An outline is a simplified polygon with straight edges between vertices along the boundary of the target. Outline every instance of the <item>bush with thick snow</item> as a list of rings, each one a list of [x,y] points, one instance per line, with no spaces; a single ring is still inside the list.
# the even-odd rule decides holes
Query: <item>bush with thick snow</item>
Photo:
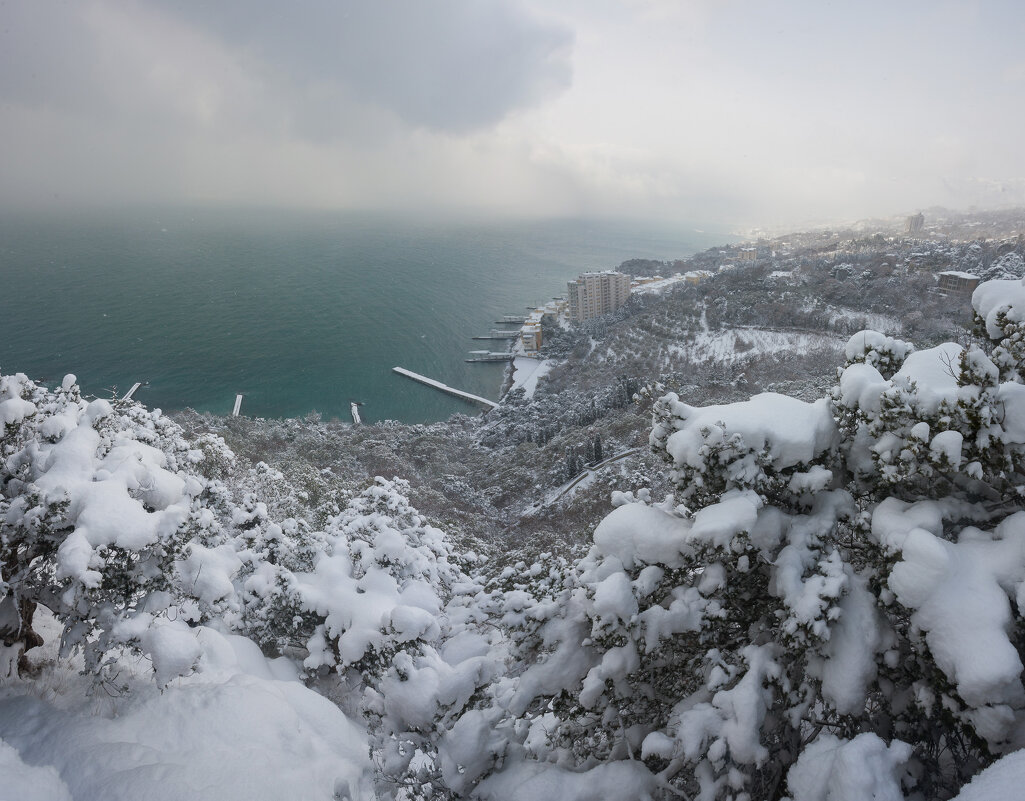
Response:
[[[140,655],[161,688],[203,669],[205,649],[196,634],[210,626],[247,636],[271,656],[285,655],[294,661],[298,676],[330,693],[349,687],[346,710],[363,718],[383,771],[402,772],[414,756],[441,774],[434,747],[423,734],[446,709],[458,709],[495,673],[489,635],[477,633],[478,614],[469,601],[482,589],[465,573],[442,531],[428,524],[408,502],[406,483],[381,479],[357,495],[325,511],[322,528],[279,512],[297,507],[285,476],[263,464],[243,470],[221,441],[208,437],[189,444],[173,421],[135,405],[83,400],[71,375],[54,391],[18,375],[0,377],[0,412],[4,425],[0,456],[0,620],[6,677],[29,665],[24,651],[41,644],[33,625],[36,608],[51,610],[57,622],[62,655],[78,657],[104,693],[125,693],[127,669]],[[395,750],[409,754],[402,766],[395,763]]]
[[[679,495],[661,502],[620,494],[617,509],[598,526],[589,554],[557,580],[525,567],[492,600],[522,635],[514,636],[517,670],[490,687],[480,704],[506,740],[502,767],[479,786],[535,780],[540,763],[588,777],[599,764],[645,765],[652,793],[666,797],[835,799],[949,796],[999,754],[1015,752],[1025,737],[1021,605],[1025,600],[1025,436],[1025,401],[1016,342],[1025,302],[1017,283],[1012,292],[981,286],[975,304],[990,339],[968,349],[951,342],[925,351],[870,331],[852,336],[832,397],[810,404],[770,394],[735,404],[694,409],[672,394],[657,402],[651,444],[668,461]]]

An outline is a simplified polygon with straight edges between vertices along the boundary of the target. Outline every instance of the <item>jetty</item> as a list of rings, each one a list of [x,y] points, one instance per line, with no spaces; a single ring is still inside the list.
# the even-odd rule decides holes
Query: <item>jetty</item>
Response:
[[[141,386],[142,382],[137,382],[133,384],[133,385],[123,397],[122,400],[126,401],[131,399],[133,395]]]
[[[357,425],[361,424],[361,418],[358,409],[358,404],[355,402],[350,402],[350,409],[354,424]]]
[[[521,315],[505,315],[502,319],[495,321],[498,324],[510,324],[521,325],[526,322],[526,318]]]
[[[243,394],[237,394],[236,396],[232,413],[232,416],[235,417],[239,416],[241,406],[243,397]]]
[[[393,371],[399,374],[457,397],[480,404],[490,409],[497,408],[500,404],[482,397],[453,388],[441,382],[437,381],[400,367],[394,367]]]
[[[513,353],[509,352],[472,351],[470,351],[471,357],[463,360],[467,362],[490,362],[511,361],[515,358]]]
[[[510,340],[519,338],[520,334],[519,330],[506,330],[492,329],[488,334],[484,335],[473,336],[472,339],[477,340],[484,340],[495,339]]]

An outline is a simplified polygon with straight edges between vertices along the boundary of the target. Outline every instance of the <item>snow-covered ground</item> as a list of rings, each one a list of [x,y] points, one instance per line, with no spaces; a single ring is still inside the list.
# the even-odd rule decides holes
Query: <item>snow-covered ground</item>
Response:
[[[36,680],[7,679],[0,693],[0,798],[24,801],[117,801],[203,799],[250,801],[257,799],[357,799],[373,797],[367,734],[326,698],[302,684],[286,660],[267,660],[251,640],[201,627],[191,630],[202,653],[196,674],[175,680],[162,691],[152,682],[150,660],[136,656],[122,661],[116,681],[96,688],[91,678],[80,675],[81,662],[57,659],[60,628],[41,606],[35,621],[47,644],[28,653],[41,672]]]
[[[523,388],[527,398],[531,398],[536,390],[538,380],[547,374],[555,366],[556,362],[550,359],[540,360],[521,356],[517,356],[513,361],[513,376],[510,391],[519,388]]]
[[[849,309],[830,306],[828,310],[830,317],[830,324],[835,326],[839,321],[851,321],[860,327],[877,331],[893,336],[900,335],[903,329],[903,323],[899,318],[883,314],[857,311]]]
[[[706,331],[698,333],[693,341],[679,345],[669,345],[668,349],[677,355],[684,356],[694,362],[717,361],[732,361],[754,355],[774,354],[789,351],[803,352],[836,346],[846,338],[830,335],[788,331],[778,331],[754,328],[738,328],[720,331]]]
[[[692,271],[684,274],[677,273],[667,278],[657,277],[657,280],[650,281],[632,286],[631,290],[631,294],[652,294],[661,292],[675,285],[685,282],[689,279],[693,281],[700,281],[712,275],[712,273],[705,271]]]

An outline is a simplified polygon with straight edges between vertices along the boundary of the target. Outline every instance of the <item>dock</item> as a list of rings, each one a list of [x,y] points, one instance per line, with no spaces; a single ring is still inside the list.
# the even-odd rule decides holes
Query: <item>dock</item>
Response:
[[[473,336],[472,339],[477,340],[484,340],[495,339],[510,340],[519,338],[520,334],[518,330],[513,331],[505,330],[492,329],[488,334],[484,335]]]
[[[240,409],[242,404],[243,394],[237,394],[236,397],[232,413],[232,416],[235,417],[239,416]]]
[[[515,358],[513,353],[509,352],[470,351],[471,357],[463,360],[467,362],[490,362],[511,361]]]
[[[350,402],[350,408],[353,421],[355,425],[360,425],[362,421],[358,409],[358,404],[355,402]]]
[[[443,383],[408,370],[401,367],[394,367],[393,371],[419,382],[465,400],[480,404],[490,409],[496,408],[500,405],[493,401],[450,387]]]
[[[126,401],[131,399],[133,395],[141,386],[142,382],[136,382],[123,397],[122,400]]]
[[[514,315],[506,315],[501,319],[494,322],[497,324],[502,324],[504,325],[509,324],[522,325],[526,322],[526,318],[524,316]]]

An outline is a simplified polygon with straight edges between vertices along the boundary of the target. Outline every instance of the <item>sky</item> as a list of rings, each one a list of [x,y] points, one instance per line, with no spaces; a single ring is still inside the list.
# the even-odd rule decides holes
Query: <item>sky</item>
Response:
[[[962,208],[1025,204],[1025,47],[1025,2],[866,0],[293,0],[0,0],[0,208],[151,203],[388,210],[474,215],[617,217],[767,225],[911,213],[935,205]]]

